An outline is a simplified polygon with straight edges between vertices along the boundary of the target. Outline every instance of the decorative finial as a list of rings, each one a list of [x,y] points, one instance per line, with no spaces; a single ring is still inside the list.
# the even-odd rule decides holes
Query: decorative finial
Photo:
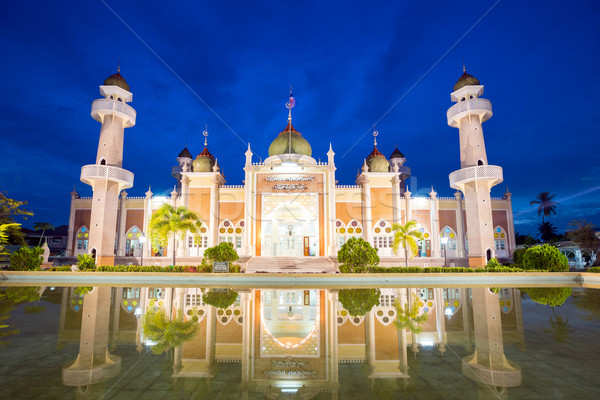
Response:
[[[120,73],[120,58],[118,62],[118,67],[117,72]]]
[[[467,72],[466,71],[466,68],[465,63],[463,58],[463,73]]]
[[[373,134],[372,134],[374,138],[374,146],[377,146],[377,142],[376,137],[378,136],[379,132],[375,130],[375,125],[374,127]]]
[[[209,134],[208,135],[207,125],[206,123],[205,129],[202,134],[205,137],[204,142],[204,146],[207,147],[207,138]]]
[[[286,109],[287,107],[289,111],[288,118],[288,122],[292,123],[291,122],[291,109],[296,106],[296,101],[292,93],[292,86],[290,86],[290,89],[289,100],[286,104]]]

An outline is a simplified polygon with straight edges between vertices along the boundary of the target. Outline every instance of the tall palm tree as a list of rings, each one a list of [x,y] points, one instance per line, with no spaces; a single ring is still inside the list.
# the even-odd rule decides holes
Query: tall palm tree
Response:
[[[548,222],[543,222],[543,223],[539,225],[538,230],[540,237],[543,242],[546,242],[553,238],[553,237],[557,236],[557,228],[552,224]]]
[[[396,223],[392,225],[392,230],[394,233],[394,239],[392,247],[395,254],[397,254],[399,245],[402,244],[405,251],[405,266],[408,267],[408,257],[409,249],[413,254],[417,254],[418,248],[417,240],[423,239],[423,236],[420,230],[416,229],[417,224],[413,219],[404,224],[400,224]]]
[[[54,227],[51,223],[45,222],[36,222],[33,227],[34,231],[42,230],[42,234],[39,241],[38,246],[38,248],[41,244],[45,231],[46,230],[50,230],[54,229]]]
[[[164,245],[168,242],[169,235],[173,238],[172,260],[174,266],[176,263],[176,243],[177,233],[183,241],[185,236],[188,231],[195,234],[201,226],[201,222],[197,214],[191,211],[186,206],[180,206],[176,208],[169,204],[165,203],[152,215],[149,225],[150,236],[152,244],[155,248],[157,244]]]
[[[537,195],[536,200],[530,201],[530,205],[538,205],[538,215],[542,215],[542,223],[544,223],[544,218],[549,217],[553,214],[556,215],[556,207],[560,204],[552,200],[555,196],[550,194],[550,192],[542,192]]]

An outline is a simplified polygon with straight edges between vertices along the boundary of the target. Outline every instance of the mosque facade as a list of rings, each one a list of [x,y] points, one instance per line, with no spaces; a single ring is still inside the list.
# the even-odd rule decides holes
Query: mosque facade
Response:
[[[401,247],[396,255],[392,248],[394,232],[392,226],[414,220],[423,237],[410,265],[430,265],[483,266],[491,257],[510,258],[516,246],[510,192],[499,198],[490,197],[490,188],[502,181],[502,167],[488,164],[481,124],[492,116],[491,102],[481,97],[484,88],[476,78],[464,72],[454,87],[451,98],[454,103],[447,111],[448,124],[459,131],[461,168],[449,175],[450,186],[457,190],[453,197],[439,197],[433,188],[427,197],[415,197],[407,188],[407,180],[412,174],[405,157],[397,148],[387,158],[377,147],[376,136],[373,150],[365,159],[353,185],[340,185],[336,179],[335,153],[331,144],[324,162],[314,159],[310,143],[292,124],[291,109],[294,101],[290,94],[288,125],[272,140],[268,159],[257,161],[249,144],[244,162],[245,179],[241,185],[228,185],[216,158],[206,145],[195,157],[186,146],[176,158],[177,164],[171,171],[178,184],[169,197],[155,196],[150,190],[140,197],[129,196],[125,190],[133,186],[133,173],[123,169],[123,130],[135,125],[136,112],[128,103],[132,101],[132,91],[118,71],[100,86],[101,98],[92,103],[92,117],[102,124],[96,162],[82,167],[81,180],[93,187],[93,196],[88,199],[72,192],[69,225],[68,256],[90,253],[97,257],[97,263],[106,265],[140,263],[142,257],[148,265],[169,265],[174,251],[180,265],[200,264],[205,249],[223,242],[231,243],[248,266],[273,259],[327,261],[335,258],[340,247],[353,236],[363,238],[376,248],[384,264],[400,265],[405,255]],[[165,202],[178,206],[185,206],[199,215],[202,221],[201,230],[158,250],[143,242],[152,214]]]

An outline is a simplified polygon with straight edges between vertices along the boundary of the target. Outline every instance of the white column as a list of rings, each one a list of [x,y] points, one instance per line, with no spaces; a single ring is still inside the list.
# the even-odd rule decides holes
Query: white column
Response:
[[[445,348],[447,341],[447,335],[445,327],[445,303],[443,297],[443,288],[434,288],[434,304],[437,309],[436,314],[436,322],[438,337],[439,349],[442,354],[445,352]]]
[[[430,197],[430,212],[432,243],[432,255],[434,258],[438,258],[442,257],[441,252],[440,238],[439,215],[438,208],[439,210],[439,201],[437,198],[437,193],[433,190],[429,193]]]
[[[512,194],[508,192],[508,188],[504,195],[507,206],[508,211],[507,226],[508,246],[507,253],[510,258],[516,247],[516,242],[514,226],[513,217],[512,202],[511,198]]]
[[[119,217],[117,237],[118,239],[117,256],[121,257],[125,256],[126,232],[126,213],[127,213],[125,204],[128,193],[126,191],[122,191],[120,196],[119,209]]]
[[[74,204],[76,199],[79,197],[75,189],[71,193],[71,199],[69,219],[68,234],[66,251],[66,255],[70,257],[74,256],[73,248],[74,232],[75,205]]]
[[[462,193],[457,190],[454,194],[456,201],[457,205],[456,214],[457,238],[457,245],[458,257],[465,258],[465,234],[464,229],[463,218]]]
[[[218,244],[218,200],[219,196],[218,193],[219,189],[219,185],[216,174],[211,188],[210,199],[210,220],[209,241],[208,246],[210,247],[214,246]]]
[[[335,166],[330,165],[328,173],[328,207],[329,212],[328,231],[329,255],[331,257],[337,257],[337,252],[335,239],[335,235],[336,207],[336,199],[335,176]]]
[[[364,176],[362,183],[363,195],[363,226],[365,233],[365,240],[373,246],[372,218],[371,211],[372,207],[371,200],[370,185],[368,177]]]
[[[411,195],[412,193],[408,190],[407,189],[404,193],[405,204],[405,211],[406,209],[405,216],[405,222],[412,220],[411,203]]]
[[[145,235],[148,239],[144,245],[144,249],[143,249],[145,257],[150,257],[152,253],[151,251],[152,245],[149,235],[148,229],[150,220],[152,216],[152,196],[153,194],[150,189],[145,193],[146,196],[144,202],[144,214],[143,231]]]
[[[392,187],[393,209],[393,223],[402,224],[401,217],[401,205],[402,203],[400,195],[400,179],[398,175],[394,175],[392,179]],[[394,169],[397,170],[397,164],[394,164]]]

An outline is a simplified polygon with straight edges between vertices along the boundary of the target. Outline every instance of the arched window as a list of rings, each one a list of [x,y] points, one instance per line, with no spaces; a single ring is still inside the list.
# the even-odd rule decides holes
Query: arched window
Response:
[[[188,250],[188,256],[203,256],[205,250],[208,246],[208,232],[207,225],[201,220],[201,225],[197,233],[193,234],[188,231]]]
[[[89,241],[89,231],[87,227],[83,226],[77,231],[76,238],[76,244],[75,255],[84,254],[86,254],[88,249]]]
[[[345,224],[342,221],[338,219],[335,224],[336,230],[336,245],[338,250],[341,248],[346,241],[346,232],[347,228]]]
[[[507,237],[506,233],[502,227],[496,226],[494,229],[494,234],[495,252],[497,257],[508,257],[508,247],[506,241]]]
[[[444,249],[446,253],[446,257],[457,257],[457,244],[456,240],[457,238],[456,233],[450,226],[445,226],[440,233],[440,238],[447,238],[448,242],[444,245],[441,239],[440,244],[443,256]]]
[[[357,220],[353,219],[346,226],[339,218],[336,222],[336,244],[339,249],[347,242],[349,238],[354,237],[362,237],[363,228],[361,224]]]
[[[106,160],[105,158],[101,158],[100,163],[100,165],[106,165]]]
[[[461,302],[460,289],[456,288],[444,288],[443,290],[444,308],[445,306],[444,313],[447,317],[449,319],[459,311],[461,307]]]
[[[235,249],[241,249],[243,244],[244,228],[244,220],[240,220],[235,226],[230,220],[224,220],[219,227],[219,243],[227,242],[232,244]]]
[[[419,253],[415,256],[420,257],[431,257],[431,236],[429,232],[422,226],[418,226],[418,228],[422,234],[423,239],[419,240],[418,243]]]
[[[137,257],[141,256],[142,245],[139,239],[142,235],[141,230],[137,226],[133,226],[127,231],[126,236],[125,256]]]
[[[389,257],[392,256],[393,234],[390,223],[384,220],[380,220],[374,225],[373,232],[373,246],[378,249],[378,254],[381,256],[385,256]]]
[[[478,159],[477,163],[479,167],[480,166],[484,165],[484,161],[482,159]]]

